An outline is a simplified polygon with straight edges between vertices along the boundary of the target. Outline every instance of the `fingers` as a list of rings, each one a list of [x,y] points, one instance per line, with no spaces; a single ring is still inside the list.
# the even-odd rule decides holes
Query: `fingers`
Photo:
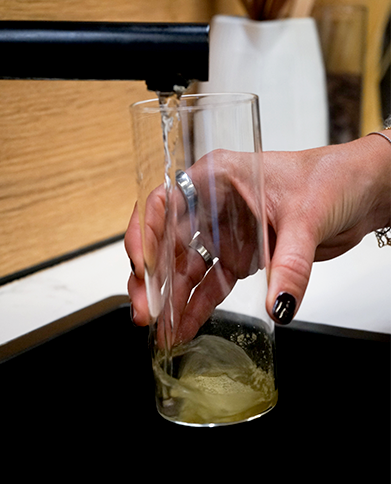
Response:
[[[184,325],[183,316],[186,312],[187,306],[194,289],[202,285],[206,270],[205,262],[198,253],[191,249],[182,252],[176,262],[176,269],[172,285],[172,290],[169,296],[171,300],[166,302],[165,307],[162,312],[162,316],[158,320],[158,344],[163,347],[165,343],[170,345],[184,341],[180,334],[180,328]],[[199,311],[197,311],[197,317],[193,317],[199,321]],[[202,325],[202,321],[197,327],[198,328]],[[191,334],[196,335],[197,330]]]
[[[125,245],[125,249],[130,259],[131,271],[130,277],[128,283],[128,292],[131,303],[131,314],[132,322],[137,325],[144,326],[149,323],[149,313],[144,280],[144,269],[141,234],[137,204],[136,205],[133,212],[126,232],[124,241]]]
[[[144,278],[144,262],[141,242],[140,231],[137,208],[132,216],[126,236],[125,243],[128,254],[131,259],[132,271],[128,284],[128,292],[132,302],[133,314],[133,322],[138,325],[148,325],[151,318],[156,319],[163,307],[164,301],[161,290],[165,283],[166,275],[170,268],[166,266],[166,259],[161,251],[161,256],[147,282]],[[178,231],[175,250],[176,255],[175,270],[173,285],[174,332],[178,326],[185,307],[194,288],[200,283],[204,276],[207,268],[203,259],[198,252],[189,247],[190,237],[188,233],[187,223],[182,231]],[[147,289],[146,284],[148,284],[149,301],[147,297]]]
[[[132,306],[134,323],[143,326],[149,324],[150,318],[150,313],[158,312],[158,307],[155,312],[153,308],[148,308],[148,303],[144,278],[144,274],[145,266],[147,266],[151,273],[157,273],[157,277],[151,279],[149,288],[149,292],[160,292],[160,288],[155,287],[160,274],[156,267],[159,263],[155,256],[160,253],[157,248],[161,242],[164,234],[164,215],[165,207],[164,205],[165,199],[163,187],[159,187],[149,195],[146,201],[141,204],[137,203],[132,214],[125,236],[125,248],[129,257],[132,270],[128,284],[128,291]],[[160,298],[154,298],[153,301],[159,306],[160,302]],[[142,234],[143,229],[145,242],[143,251]],[[164,261],[160,261],[160,266],[163,262]]]
[[[128,291],[130,298],[131,302],[132,314],[132,320],[134,324],[141,326],[145,326],[149,324],[150,319],[149,315],[149,311],[146,293],[144,280],[139,279],[132,274],[129,279],[128,284]]]
[[[150,316],[157,314],[160,308],[159,283],[163,284],[165,277],[165,265],[164,251],[166,230],[166,194],[163,184],[138,201],[131,217],[125,236],[125,248],[129,257],[132,270],[128,285],[129,296],[132,303],[134,324],[147,325],[150,320]],[[181,222],[178,226],[176,254],[183,252],[182,244],[186,252],[187,245],[191,238],[191,222],[187,213],[186,199],[176,187],[172,195],[172,199],[178,218]],[[194,270],[191,277],[187,277],[187,282],[180,287],[182,309],[188,298],[193,287],[200,282],[205,271],[203,262],[199,255],[195,256],[199,258],[198,263],[202,270]],[[150,305],[156,302],[156,309],[148,307],[147,290],[144,278],[146,268],[151,276],[148,281],[148,291],[150,295],[152,291],[157,296],[148,298]]]
[[[231,220],[224,211],[228,200],[238,212],[238,220],[253,219],[252,213],[244,202],[228,176],[227,163],[222,163],[227,155],[219,151],[206,156],[188,170],[191,177],[197,188],[200,202],[197,215],[193,220],[188,210],[187,200],[177,188],[173,191],[173,204],[175,216],[175,254],[177,258],[180,253],[186,254],[186,265],[188,269],[183,275],[176,267],[175,280],[175,308],[178,313],[177,321],[182,321],[182,314],[187,313],[190,304],[188,319],[192,320],[191,312],[195,307],[195,302],[204,289],[208,287],[211,276],[202,281],[189,304],[189,296],[205,274],[205,262],[199,254],[191,249],[193,256],[189,257],[188,245],[195,230],[201,230],[207,249],[213,247],[211,230],[213,222],[218,215],[225,224],[217,235],[225,242],[232,239],[238,243],[241,247],[228,247],[228,251],[221,251],[217,254],[224,259],[224,266],[228,265],[231,273],[236,272],[234,277],[244,277],[252,267],[254,249],[251,245],[252,239],[247,233],[255,230],[250,223],[233,235],[230,229]],[[149,324],[147,294],[149,305],[155,300],[159,300],[159,289],[163,289],[167,267],[166,248],[170,254],[172,241],[167,234],[173,233],[167,227],[166,207],[167,201],[164,187],[159,186],[139,201],[132,215],[125,238],[125,247],[130,258],[133,272],[130,278],[128,288],[134,311],[134,323],[139,324]],[[204,293],[208,304],[204,314],[211,313],[209,301],[220,302],[228,293],[224,287],[232,288],[233,282],[227,285],[221,284],[215,294],[213,286],[209,286],[209,292]],[[205,172],[210,164],[213,168],[213,175],[216,188],[212,194],[210,185],[205,182]],[[157,303],[156,311],[149,307],[149,315],[155,318],[163,307]],[[208,317],[199,316],[203,321],[197,325],[198,329]],[[149,275],[144,281],[144,269]],[[151,298],[152,289],[157,296]],[[250,244],[248,251],[242,248]],[[236,258],[232,258],[232,252],[236,254]],[[196,266],[201,266],[201,271]]]
[[[132,271],[135,276],[140,279],[144,279],[144,268],[142,246],[141,231],[139,217],[139,213],[138,208],[136,204],[129,223],[125,236],[124,242],[126,251],[130,260]]]
[[[217,306],[223,301],[233,288],[237,279],[230,271],[221,266],[220,262],[217,262],[206,274],[200,283],[195,289],[190,299],[184,308],[175,337],[175,343],[181,343],[190,341],[196,334],[200,328],[209,318]]]
[[[277,323],[284,324],[290,323],[297,311],[301,303],[309,280],[316,247],[316,243],[313,237],[307,232],[296,224],[292,227],[290,223],[288,226],[279,230],[270,268],[269,287],[266,302],[266,308],[269,314]]]

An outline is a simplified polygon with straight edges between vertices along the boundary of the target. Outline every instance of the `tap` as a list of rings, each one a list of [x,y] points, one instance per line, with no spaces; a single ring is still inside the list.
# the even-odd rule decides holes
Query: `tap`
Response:
[[[53,21],[0,21],[0,79],[95,80],[145,80],[149,90],[165,93],[173,92],[177,86],[186,88],[193,80],[208,81],[209,54],[209,24],[159,23],[85,22]]]

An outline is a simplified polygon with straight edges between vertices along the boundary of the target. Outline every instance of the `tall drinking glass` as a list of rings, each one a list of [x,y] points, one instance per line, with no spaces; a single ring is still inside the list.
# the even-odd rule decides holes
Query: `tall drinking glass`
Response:
[[[156,387],[156,400],[159,413],[168,420],[192,426],[212,426],[245,421],[261,416],[273,408],[277,401],[274,326],[265,309],[269,257],[265,211],[258,98],[251,94],[204,94],[165,98],[137,103],[131,107],[136,154],[139,192],[138,207],[143,248],[146,290],[150,314],[150,343]]]

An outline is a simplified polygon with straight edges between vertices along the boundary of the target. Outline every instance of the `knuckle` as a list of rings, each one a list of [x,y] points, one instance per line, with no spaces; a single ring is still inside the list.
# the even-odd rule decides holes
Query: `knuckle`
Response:
[[[305,288],[307,284],[311,271],[312,263],[299,254],[286,254],[280,258],[277,263],[273,263],[273,269],[283,271],[286,278],[292,281],[296,285]]]

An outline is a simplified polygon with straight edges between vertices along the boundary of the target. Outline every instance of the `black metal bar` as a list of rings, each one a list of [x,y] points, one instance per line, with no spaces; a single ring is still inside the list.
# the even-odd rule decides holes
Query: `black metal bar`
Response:
[[[209,28],[208,24],[148,23],[124,23],[48,21],[0,21],[0,79],[64,79],[87,80],[146,80],[149,89],[164,91],[176,84],[186,84],[193,80],[206,81],[208,77],[209,44],[208,40]]]

